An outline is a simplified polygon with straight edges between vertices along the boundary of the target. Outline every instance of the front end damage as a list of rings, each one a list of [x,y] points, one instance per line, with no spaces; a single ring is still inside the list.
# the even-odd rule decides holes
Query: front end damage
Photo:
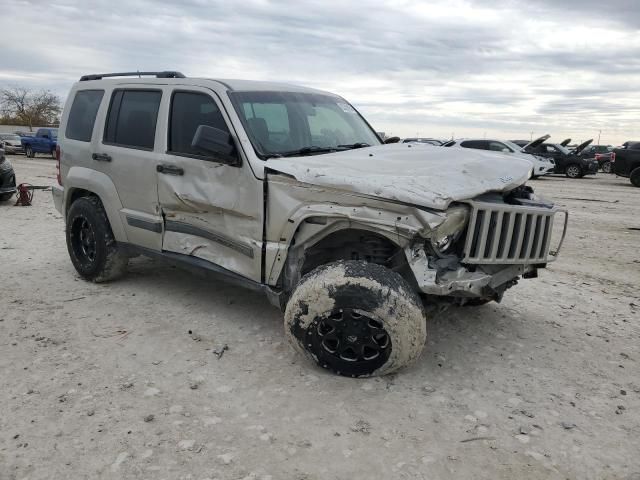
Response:
[[[529,187],[520,187],[506,195],[496,194],[487,194],[449,209],[445,221],[431,232],[429,238],[417,238],[403,249],[420,291],[427,296],[447,297],[457,303],[463,304],[473,298],[500,301],[505,291],[516,284],[520,277],[536,278],[538,268],[545,268],[548,262],[555,260],[564,240],[568,219],[568,212],[538,198]],[[559,226],[555,218],[559,212],[564,216]]]
[[[281,306],[303,276],[319,266],[339,260],[362,260],[382,265],[400,274],[419,292],[433,301],[463,304],[473,299],[500,301],[506,289],[516,284],[519,278],[537,277],[537,270],[556,258],[566,231],[567,212],[536,197],[528,186],[520,186],[506,190],[481,193],[468,200],[458,199],[451,201],[444,209],[417,206],[382,199],[367,195],[299,182],[291,176],[273,172],[268,178],[269,185],[267,218],[271,219],[266,232],[266,283],[281,292]],[[556,217],[561,211],[565,215],[563,221],[557,221]]]

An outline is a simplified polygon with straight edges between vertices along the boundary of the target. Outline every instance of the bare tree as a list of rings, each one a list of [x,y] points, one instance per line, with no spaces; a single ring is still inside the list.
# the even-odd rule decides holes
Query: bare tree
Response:
[[[34,125],[48,125],[56,122],[61,110],[61,98],[47,90],[34,91],[24,87],[15,86],[0,90],[0,108],[5,117],[14,118],[20,121],[32,131]]]

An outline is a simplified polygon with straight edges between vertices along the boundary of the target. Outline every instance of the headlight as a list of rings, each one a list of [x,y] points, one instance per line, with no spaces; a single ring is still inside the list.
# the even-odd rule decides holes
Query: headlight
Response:
[[[466,226],[469,218],[469,208],[464,206],[458,206],[446,210],[446,219],[435,228],[430,238],[431,244],[435,251],[441,253],[446,253],[459,237]]]

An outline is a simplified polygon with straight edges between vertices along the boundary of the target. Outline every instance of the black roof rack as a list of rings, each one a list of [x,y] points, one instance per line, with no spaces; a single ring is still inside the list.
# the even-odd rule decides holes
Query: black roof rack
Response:
[[[80,79],[80,81],[100,80],[101,79],[111,77],[134,76],[138,77],[145,76],[154,76],[157,78],[186,78],[185,75],[180,72],[174,71],[162,71],[160,72],[133,72],[111,73],[97,74],[83,75]]]

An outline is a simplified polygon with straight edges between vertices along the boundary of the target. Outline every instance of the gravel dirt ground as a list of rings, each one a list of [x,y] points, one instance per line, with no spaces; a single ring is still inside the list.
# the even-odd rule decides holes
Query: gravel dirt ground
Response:
[[[282,314],[262,296],[143,258],[132,260],[128,276],[118,282],[98,285],[81,281],[69,261],[63,234],[63,220],[54,207],[49,192],[36,192],[33,207],[0,205],[0,479],[148,478],[153,479],[440,479],[640,479],[640,297],[640,190],[630,186],[628,180],[602,174],[574,181],[559,176],[531,182],[536,190],[570,209],[570,232],[560,259],[534,280],[523,281],[507,293],[503,303],[471,308],[454,308],[429,320],[427,348],[416,365],[393,376],[360,380],[335,377],[307,363],[284,342]],[[53,160],[13,157],[18,181],[47,186],[56,180]]]

